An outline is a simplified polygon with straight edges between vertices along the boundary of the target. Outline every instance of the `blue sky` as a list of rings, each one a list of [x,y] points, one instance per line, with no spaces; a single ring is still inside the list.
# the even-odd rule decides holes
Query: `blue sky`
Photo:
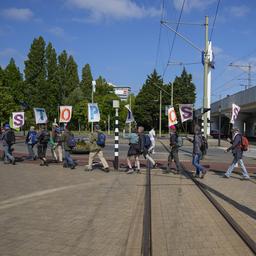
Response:
[[[174,34],[165,27],[160,27],[160,21],[162,0],[45,0],[11,0],[0,2],[0,65],[5,67],[12,56],[22,72],[32,40],[41,34],[47,42],[51,41],[58,53],[65,49],[73,55],[79,67],[79,75],[84,64],[90,63],[94,79],[101,75],[114,84],[131,86],[133,92],[138,93],[147,76],[155,67],[161,76],[168,61],[170,47]],[[212,73],[212,101],[243,89],[240,85],[247,83],[247,70],[228,66],[232,62],[239,65],[252,65],[252,85],[256,84],[255,76],[256,66],[256,18],[255,13],[256,1],[248,0],[221,0],[212,38],[215,56],[216,68]],[[205,15],[209,15],[210,25],[209,30],[210,34],[218,0],[186,0],[181,22],[190,22],[203,23]],[[170,61],[184,62],[201,62],[201,54],[186,43],[177,36]],[[187,37],[201,50],[204,46],[204,26],[196,26],[180,25],[179,32]],[[186,66],[187,71],[191,73],[197,89],[197,106],[202,105],[203,79],[203,66],[199,64]],[[164,16],[165,20],[177,21],[183,0],[165,0]],[[176,75],[180,75],[183,65],[170,65],[166,70],[164,77],[165,82],[173,81]],[[158,47],[159,33],[161,34],[159,48]]]

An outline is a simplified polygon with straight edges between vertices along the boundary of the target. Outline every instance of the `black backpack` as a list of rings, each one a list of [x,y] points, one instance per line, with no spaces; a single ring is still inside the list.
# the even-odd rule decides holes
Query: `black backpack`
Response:
[[[11,129],[7,131],[5,138],[7,144],[11,146],[11,145],[15,144],[16,140],[15,138],[15,134],[13,130],[12,131]]]
[[[147,135],[145,135],[144,138],[144,147],[147,149],[149,149],[151,145],[152,144],[149,136]]]
[[[49,142],[50,138],[50,134],[46,129],[45,132],[44,130],[40,136],[41,138],[40,139],[40,143],[43,144],[47,144]]]
[[[201,139],[201,144],[200,149],[203,154],[205,154],[208,148],[208,144],[207,140],[203,135]]]

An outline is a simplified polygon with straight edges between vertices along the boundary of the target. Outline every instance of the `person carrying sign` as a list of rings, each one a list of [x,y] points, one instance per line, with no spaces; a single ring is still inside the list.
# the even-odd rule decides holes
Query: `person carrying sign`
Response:
[[[224,178],[229,178],[236,164],[239,163],[241,167],[243,174],[243,178],[246,180],[250,179],[250,177],[247,171],[242,159],[243,155],[242,144],[242,136],[239,132],[239,129],[237,128],[233,128],[232,131],[232,139],[230,143],[232,144],[230,147],[225,150],[225,152],[230,152],[228,151],[232,150],[233,158],[234,156],[232,163],[229,167],[225,174],[224,173]]]
[[[93,170],[92,165],[93,161],[96,156],[98,156],[103,166],[105,172],[109,172],[109,166],[103,155],[103,151],[102,150],[105,146],[105,142],[106,138],[105,134],[100,131],[100,127],[97,123],[94,127],[94,132],[90,134],[89,138],[90,146],[89,161],[88,165],[85,169],[85,171],[91,171]]]
[[[49,132],[48,132],[45,124],[41,124],[39,131],[37,135],[38,145],[37,143],[38,156],[41,160],[41,162],[40,166],[48,166],[48,163],[46,157],[47,146],[50,139],[50,135]]]
[[[178,136],[176,131],[176,127],[173,125],[171,125],[170,128],[170,146],[171,150],[168,157],[168,166],[166,171],[163,172],[165,173],[169,173],[172,167],[172,163],[174,159],[174,161],[176,166],[176,169],[174,173],[176,174],[180,173],[182,169],[179,161],[179,157],[178,155],[179,147],[182,145],[179,145]]]
[[[69,129],[67,125],[66,124],[64,131],[64,135],[63,133],[62,139],[64,146],[64,161],[63,168],[68,167],[71,169],[75,169],[76,164],[72,158],[70,154],[71,150],[76,147],[76,143],[75,138],[73,134]]]
[[[35,144],[37,144],[37,132],[35,131],[35,127],[33,126],[31,126],[26,138],[26,142],[28,150],[29,155],[27,159],[28,160],[36,160],[37,158],[36,153],[35,155],[34,148]]]

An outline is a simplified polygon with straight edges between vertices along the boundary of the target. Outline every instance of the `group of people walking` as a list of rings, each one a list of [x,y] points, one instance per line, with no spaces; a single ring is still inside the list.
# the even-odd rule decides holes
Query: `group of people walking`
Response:
[[[69,168],[74,169],[77,164],[73,159],[70,154],[76,143],[73,133],[69,130],[68,126],[60,127],[57,123],[53,123],[51,132],[48,131],[46,125],[40,125],[38,133],[32,125],[25,139],[28,151],[28,155],[27,160],[35,160],[39,158],[41,161],[40,166],[48,166],[46,152],[49,144],[53,159],[57,162],[62,163],[64,168]],[[148,134],[145,134],[143,125],[137,128],[133,128],[129,134],[124,134],[123,138],[128,139],[129,147],[127,155],[127,174],[140,173],[140,156],[143,156],[154,169],[158,165],[152,157],[155,151],[155,132],[153,128]],[[109,172],[109,166],[103,154],[103,149],[105,146],[106,137],[97,123],[94,127],[94,132],[89,135],[90,152],[88,164],[85,170],[89,171],[93,170],[93,159],[98,156],[103,166],[104,172]],[[192,159],[192,163],[195,168],[195,178],[205,178],[206,170],[200,163],[202,156],[206,151],[208,145],[205,145],[205,141],[199,126],[195,124],[193,138],[184,137],[193,144]],[[232,151],[233,157],[232,163],[224,175],[225,178],[229,178],[236,165],[239,163],[242,169],[244,179],[251,179],[243,162],[243,148],[242,146],[243,140],[238,128],[232,128],[231,146],[225,150],[227,152]],[[169,149],[169,153],[167,167],[162,173],[169,173],[173,169],[173,173],[178,174],[183,170],[179,160],[179,149],[182,145],[182,139],[177,133],[176,128],[173,124],[170,128]],[[4,162],[7,163],[15,164],[15,159],[12,153],[12,145],[15,144],[15,135],[9,124],[5,123],[1,136],[4,152]],[[176,168],[173,168],[173,161],[175,164]],[[35,145],[37,148],[37,153],[35,150]]]

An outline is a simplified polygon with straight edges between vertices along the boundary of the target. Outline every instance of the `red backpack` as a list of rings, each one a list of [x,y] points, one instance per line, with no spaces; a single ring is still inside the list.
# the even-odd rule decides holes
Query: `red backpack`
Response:
[[[244,136],[242,136],[241,141],[241,150],[243,151],[247,151],[249,147],[249,143],[248,139]]]

